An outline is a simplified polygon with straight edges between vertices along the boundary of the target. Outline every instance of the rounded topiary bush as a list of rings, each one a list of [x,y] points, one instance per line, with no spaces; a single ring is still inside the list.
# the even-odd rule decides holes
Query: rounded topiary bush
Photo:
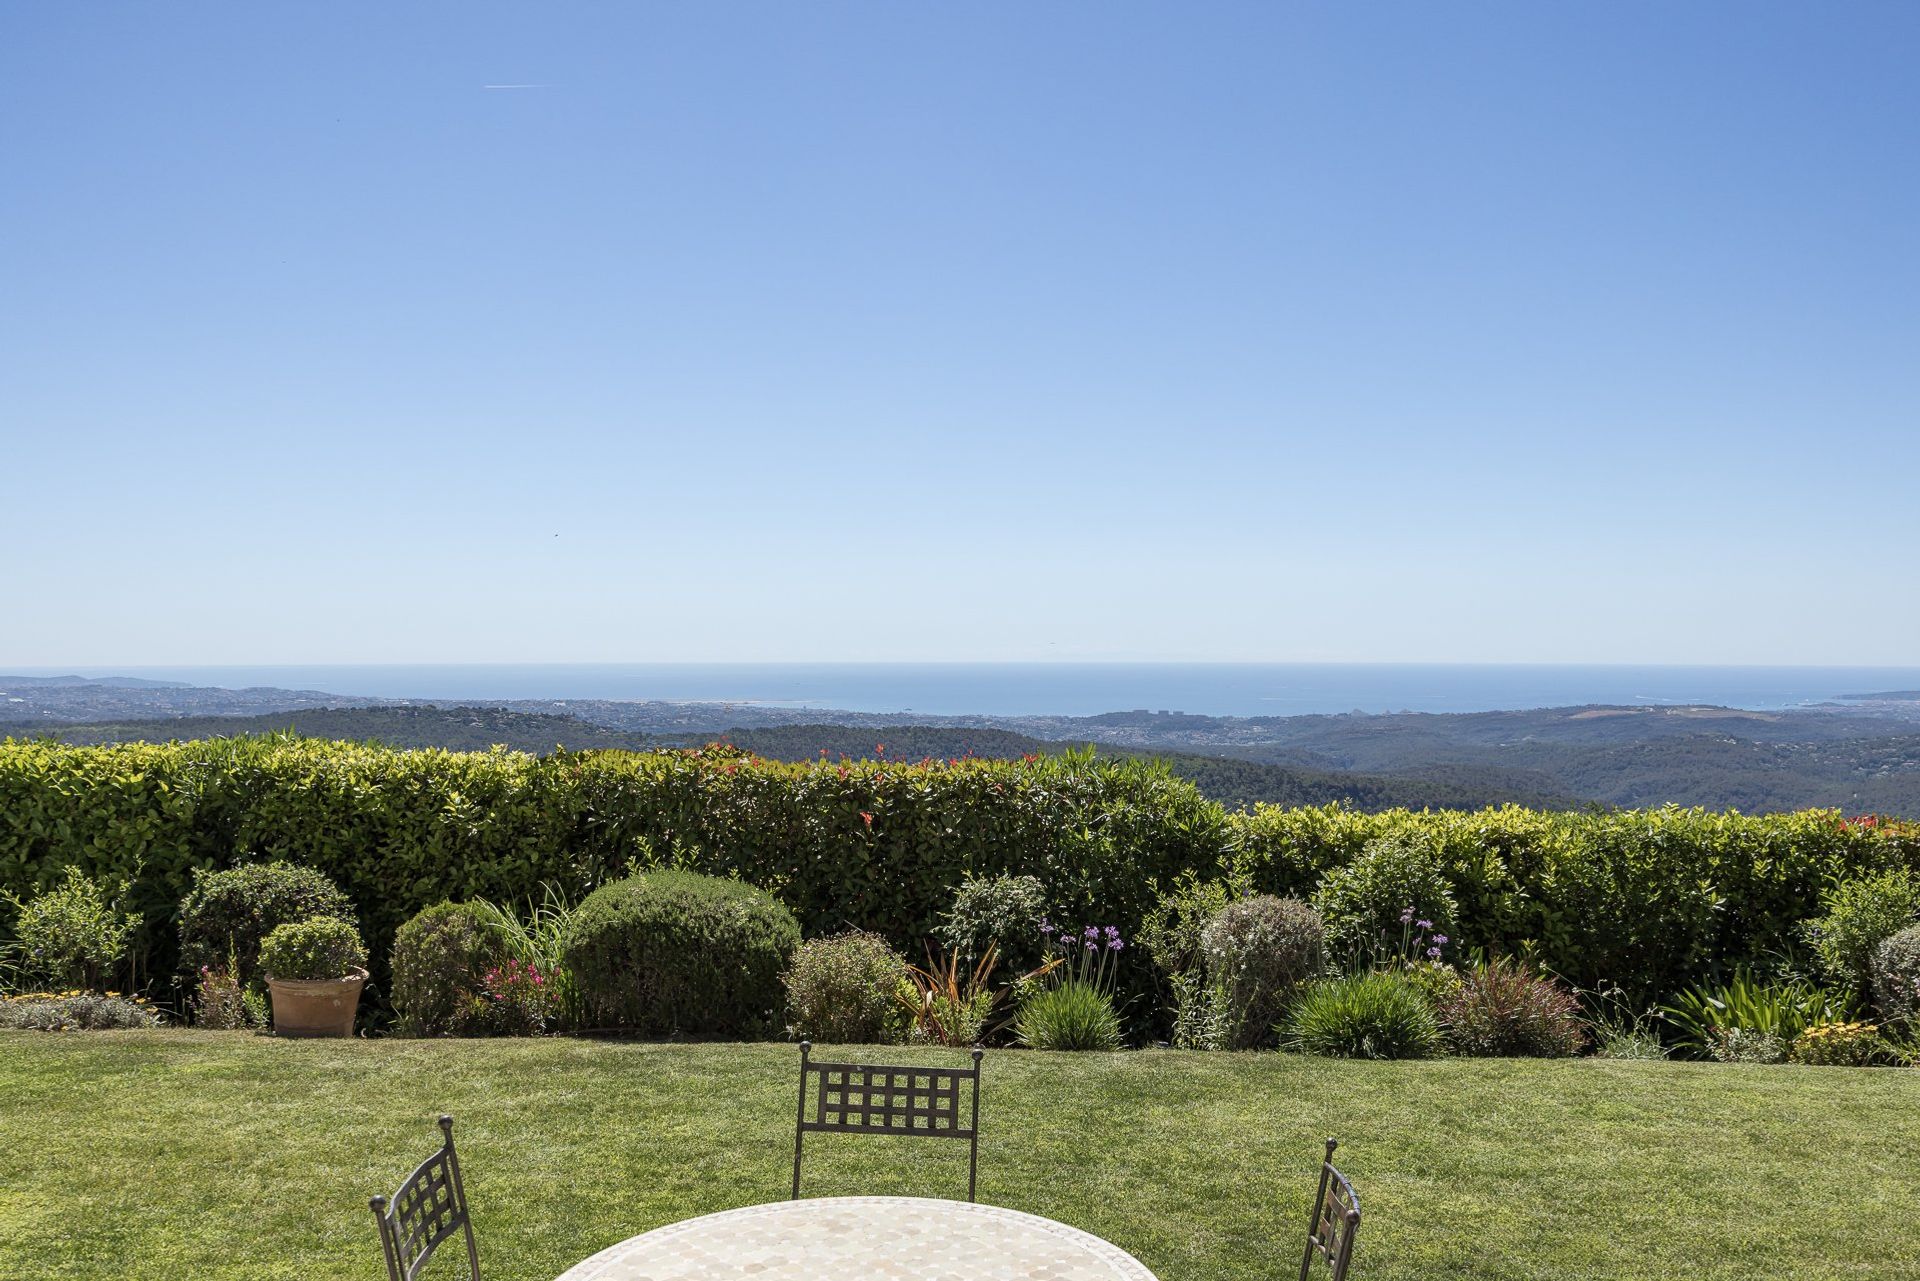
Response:
[[[279,925],[262,942],[259,955],[261,968],[270,979],[291,981],[313,981],[345,978],[364,970],[367,956],[358,932],[353,925],[334,917],[318,916],[305,921]]]
[[[583,901],[569,922],[562,956],[577,985],[590,1023],[596,1028],[651,1034],[759,1036],[777,1028],[782,998],[781,977],[799,943],[799,928],[792,914],[768,893],[736,881],[673,870],[646,873],[600,887]]]
[[[181,959],[191,971],[203,966],[226,971],[230,957],[241,981],[257,978],[260,944],[278,926],[326,916],[358,926],[352,902],[326,875],[314,869],[282,861],[243,865],[218,872],[196,871],[194,884],[182,903],[180,917]]]
[[[904,1028],[904,1011],[897,992],[907,977],[907,962],[881,936],[856,930],[800,944],[784,977],[793,1034],[802,1038],[828,1042],[877,1043],[898,1041]]]
[[[1351,863],[1329,870],[1316,891],[1313,903],[1323,918],[1328,950],[1338,960],[1365,960],[1381,954],[1400,954],[1404,941],[1436,933],[1445,936],[1453,935],[1457,904],[1441,860],[1426,835],[1402,830],[1371,840]]]
[[[1322,972],[1324,955],[1324,932],[1321,917],[1311,906],[1297,899],[1260,895],[1229,903],[1210,919],[1201,932],[1201,952],[1222,1048],[1252,1048],[1267,1040],[1298,986]]]
[[[1890,1022],[1911,1024],[1920,1014],[1920,924],[1899,930],[1880,942],[1873,955],[1872,974],[1875,1003],[1883,1018]]]
[[[457,1035],[473,1030],[480,1016],[480,993],[484,974],[508,960],[508,948],[485,908],[478,904],[446,902],[423,909],[398,929],[391,953],[391,991],[398,1032],[402,1035],[427,1037]]]

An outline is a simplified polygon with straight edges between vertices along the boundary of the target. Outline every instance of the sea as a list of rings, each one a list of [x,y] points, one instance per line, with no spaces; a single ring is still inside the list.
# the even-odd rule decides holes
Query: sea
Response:
[[[1920,690],[1920,667],[1706,666],[1268,663],[1059,663],[494,664],[114,667],[9,669],[19,675],[123,676],[229,688],[274,687],[389,698],[502,700],[666,700],[930,715],[1079,716],[1139,709],[1241,717],[1354,712],[1465,712],[1579,705],[1713,705],[1760,710],[1787,709],[1864,694]]]

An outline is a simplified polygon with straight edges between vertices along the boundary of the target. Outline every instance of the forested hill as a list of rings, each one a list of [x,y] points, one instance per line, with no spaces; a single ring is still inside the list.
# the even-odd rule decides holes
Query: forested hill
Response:
[[[483,750],[496,745],[534,753],[608,748],[637,750],[698,744],[717,739],[776,760],[867,758],[909,760],[975,757],[1006,758],[1068,750],[1076,745],[994,729],[900,726],[878,737],[869,730],[827,724],[740,728],[714,734],[648,735],[621,732],[565,716],[488,708],[403,706],[342,709],[306,709],[253,717],[199,717],[66,726],[38,731],[46,736],[77,744],[184,739],[280,732],[351,741],[377,741],[390,746]],[[1477,808],[1511,801],[1541,808],[1576,808],[1579,799],[1534,788],[1481,782],[1467,772],[1454,778],[1406,779],[1182,753],[1171,754],[1092,745],[1110,755],[1160,756],[1209,796],[1234,809],[1260,802],[1300,806],[1342,801],[1365,811],[1393,808]]]

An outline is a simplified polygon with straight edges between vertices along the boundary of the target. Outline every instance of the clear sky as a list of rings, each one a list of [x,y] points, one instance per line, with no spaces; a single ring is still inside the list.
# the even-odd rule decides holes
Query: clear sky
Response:
[[[1131,659],[1920,663],[1920,5],[1703,4],[474,4],[7,4],[0,16],[0,666],[134,663],[1127,658]]]

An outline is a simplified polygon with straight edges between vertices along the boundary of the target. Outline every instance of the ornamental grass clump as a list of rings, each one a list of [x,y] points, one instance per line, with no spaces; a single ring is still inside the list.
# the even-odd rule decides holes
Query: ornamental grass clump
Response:
[[[800,944],[782,980],[787,994],[790,1033],[798,1039],[857,1044],[898,1042],[904,1034],[905,1020],[898,993],[908,974],[907,962],[884,938],[871,932],[851,930]]]
[[[1389,971],[1366,970],[1355,974],[1311,983],[1302,990],[1276,1032],[1284,1049],[1335,1057],[1369,1059],[1422,1059],[1436,1056],[1444,1049],[1444,1039],[1434,1011],[1424,995],[1404,977]]]
[[[1587,1033],[1579,1018],[1579,1001],[1573,992],[1551,978],[1527,972],[1509,958],[1499,958],[1468,970],[1455,991],[1436,1006],[1450,1049],[1460,1055],[1478,1057],[1570,1057],[1581,1052],[1587,1044]]]
[[[1321,974],[1324,964],[1324,933],[1320,915],[1301,900],[1262,895],[1230,902],[1208,921],[1201,934],[1201,949],[1211,1004],[1222,1049],[1248,1049],[1267,1043],[1299,986]]]
[[[1068,1051],[1111,1051],[1121,1047],[1121,1024],[1114,1002],[1114,965],[1125,944],[1118,927],[1088,925],[1079,930],[1055,930],[1044,919],[1041,923],[1055,953],[1045,969],[1022,984],[1023,991],[1013,1027],[1018,1041],[1029,1048]]]

